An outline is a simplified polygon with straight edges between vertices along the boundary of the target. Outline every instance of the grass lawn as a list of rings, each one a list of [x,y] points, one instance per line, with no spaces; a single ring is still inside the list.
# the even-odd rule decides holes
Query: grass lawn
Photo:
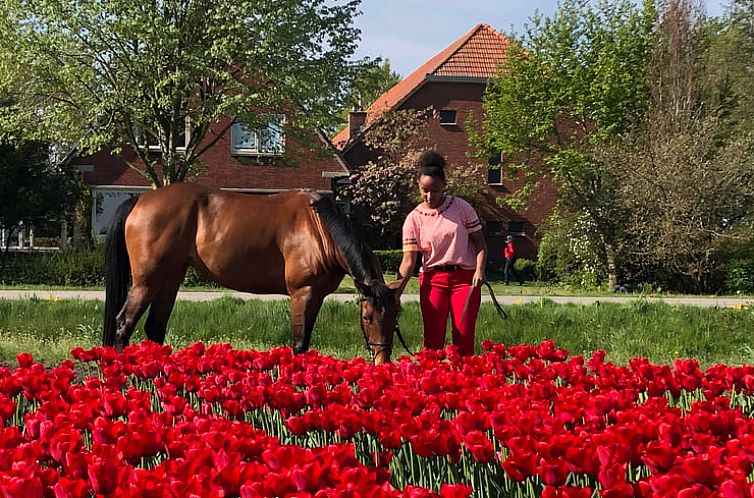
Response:
[[[487,339],[507,344],[537,343],[550,338],[573,354],[589,355],[593,350],[606,350],[610,361],[625,363],[631,358],[641,356],[656,362],[668,363],[678,358],[697,358],[704,367],[719,363],[736,364],[751,363],[754,359],[754,307],[730,308],[704,308],[672,305],[639,300],[630,304],[601,303],[593,305],[557,304],[545,299],[540,302],[508,306],[509,320],[501,320],[490,303],[482,306],[477,326],[477,343]],[[28,300],[0,300],[0,363],[13,363],[16,354],[27,351],[44,362],[57,362],[68,357],[68,352],[75,347],[91,348],[101,343],[103,302],[86,300]],[[268,349],[275,346],[290,344],[290,319],[287,301],[258,301],[227,297],[209,302],[178,301],[169,326],[166,342],[177,348],[198,341],[209,343],[229,342],[238,348]],[[311,346],[323,353],[342,358],[367,355],[358,324],[358,307],[355,302],[326,302],[318,318]],[[411,350],[416,351],[422,344],[422,324],[418,303],[404,303],[400,326]],[[140,325],[132,340],[139,341],[145,339]],[[395,356],[406,353],[395,338]]]

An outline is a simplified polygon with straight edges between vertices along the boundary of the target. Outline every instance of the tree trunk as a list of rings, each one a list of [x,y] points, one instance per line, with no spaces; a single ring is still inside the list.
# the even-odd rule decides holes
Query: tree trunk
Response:
[[[607,262],[608,288],[611,292],[615,290],[618,284],[617,270],[616,257],[616,252],[612,244],[605,244],[606,258]]]
[[[90,196],[86,196],[75,205],[73,216],[73,226],[72,245],[74,250],[83,250],[91,247],[91,223]]]

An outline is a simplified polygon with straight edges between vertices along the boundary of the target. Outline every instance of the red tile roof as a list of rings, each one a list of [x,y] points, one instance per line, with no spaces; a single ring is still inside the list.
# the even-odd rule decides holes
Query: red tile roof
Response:
[[[466,77],[489,78],[495,75],[497,67],[505,62],[505,52],[510,42],[506,37],[486,24],[478,24],[462,37],[434,56],[378,98],[367,110],[367,123],[380,114],[399,105],[424,83],[428,76],[451,77]],[[332,143],[341,150],[348,140],[348,129],[346,128],[333,137]]]

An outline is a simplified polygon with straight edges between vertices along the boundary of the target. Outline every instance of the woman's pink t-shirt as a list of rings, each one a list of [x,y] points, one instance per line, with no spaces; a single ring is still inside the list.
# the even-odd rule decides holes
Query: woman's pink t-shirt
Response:
[[[410,252],[417,251],[422,253],[423,259],[423,270],[434,266],[451,265],[457,265],[470,270],[476,268],[476,251],[468,235],[482,229],[481,223],[473,207],[461,198],[450,196],[446,196],[442,205],[436,209],[425,209],[419,206],[409,213],[403,225],[403,252]]]

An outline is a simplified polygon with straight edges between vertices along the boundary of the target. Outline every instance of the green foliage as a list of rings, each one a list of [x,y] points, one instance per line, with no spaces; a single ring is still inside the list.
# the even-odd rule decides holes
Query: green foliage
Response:
[[[514,263],[514,269],[521,278],[526,281],[533,281],[537,279],[537,262],[528,259],[522,258],[517,258]]]
[[[584,221],[573,220],[565,222],[555,216],[550,222],[547,232],[540,242],[538,256],[535,268],[538,280],[546,282],[557,282],[578,287],[596,288],[602,285],[606,278],[602,255],[588,237],[588,230],[580,229],[584,225]]]
[[[507,178],[516,181],[517,188],[504,200],[511,208],[519,210],[527,204],[536,186],[545,179],[555,180],[560,206],[570,211],[581,213],[589,230],[589,244],[603,246],[598,250],[612,256],[617,232],[624,226],[623,217],[615,208],[615,185],[609,169],[593,160],[588,151],[596,144],[614,139],[643,117],[649,103],[648,74],[656,15],[653,2],[647,1],[640,7],[630,0],[585,2],[578,0],[565,0],[551,18],[535,15],[522,36],[513,36],[514,42],[506,55],[506,65],[493,80],[484,97],[485,119],[480,137],[474,137],[478,147],[488,156],[496,152],[503,153]]]
[[[6,259],[6,263],[0,275],[0,285],[36,285],[77,286],[87,287],[104,285],[105,272],[103,251],[101,247],[87,251],[65,251],[50,253],[9,253]]]
[[[389,60],[377,59],[373,60],[367,60],[352,69],[349,80],[346,84],[346,91],[345,106],[340,115],[340,129],[347,125],[348,115],[351,110],[365,110],[384,93],[401,80],[400,75],[392,70]]]
[[[196,271],[193,267],[189,267],[183,282],[183,285],[189,287],[211,287],[220,288],[219,284],[207,278],[203,275]]]
[[[101,2],[59,2],[55,0],[5,0],[0,25],[0,91],[13,92],[14,104],[0,115],[0,134],[22,130],[28,136],[77,145],[79,153],[92,154],[104,148],[149,142],[160,146],[161,153],[151,153],[143,146],[133,147],[142,165],[135,161],[129,164],[157,186],[186,179],[199,164],[199,157],[224,135],[230,125],[226,117],[240,117],[253,129],[262,129],[275,117],[269,113],[286,111],[286,133],[304,135],[315,127],[334,122],[343,106],[343,81],[358,39],[358,30],[352,25],[360,0],[348,0],[325,5],[321,0],[234,1],[170,0],[143,3],[124,0]],[[191,128],[184,151],[177,151],[188,121]]]
[[[550,171],[556,178],[567,181],[570,175],[581,163],[568,158],[586,144],[591,136],[615,135],[625,130],[645,113],[647,102],[647,66],[652,45],[652,29],[655,13],[649,1],[642,10],[630,1],[586,3],[573,0],[566,0],[551,19],[535,14],[524,36],[516,37],[507,55],[506,66],[494,79],[484,100],[486,116],[483,129],[483,143],[488,151],[499,151],[508,156],[532,153],[532,149],[549,154],[547,161]],[[531,169],[533,165],[524,163],[523,168]]]
[[[732,261],[727,264],[725,268],[725,286],[727,291],[735,293],[754,294],[754,259],[741,259]]]
[[[24,142],[17,145],[0,143],[0,226],[13,229],[22,221],[28,226],[49,221],[59,221],[65,218],[66,213],[82,195],[81,183],[69,169],[54,164],[50,157],[50,149],[47,144],[39,142]]]
[[[393,249],[389,250],[375,250],[373,251],[379,260],[384,273],[393,273],[397,272],[403,257],[403,252],[399,249]]]

